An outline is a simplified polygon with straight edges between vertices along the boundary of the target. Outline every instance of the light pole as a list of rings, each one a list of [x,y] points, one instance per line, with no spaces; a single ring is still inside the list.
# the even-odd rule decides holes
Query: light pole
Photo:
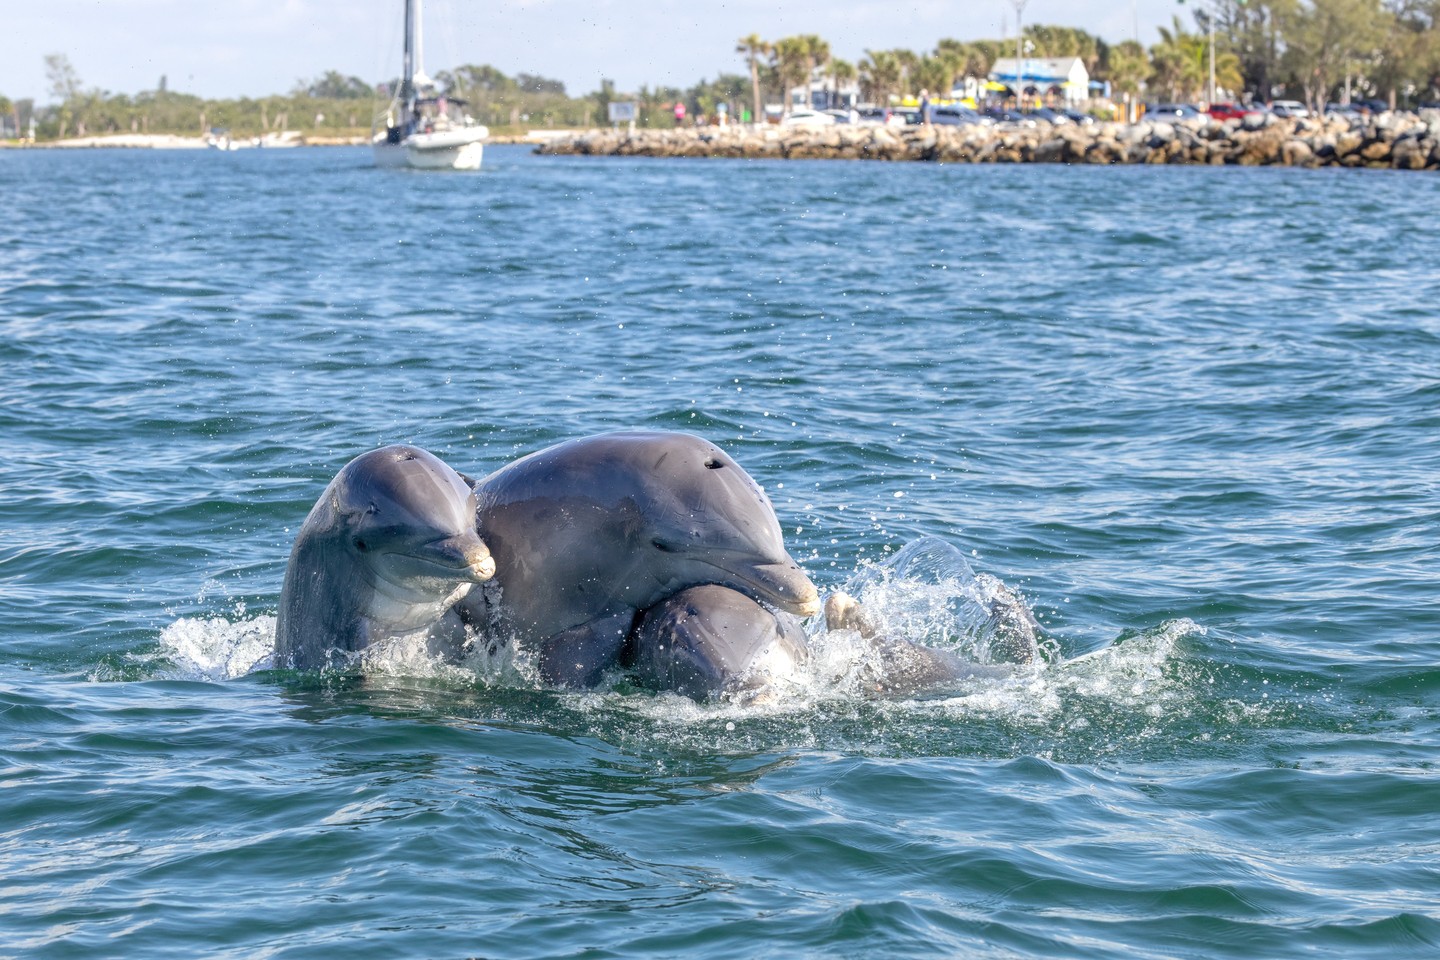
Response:
[[[1011,0],[1016,10],[1016,94],[1016,111],[1022,110],[1022,97],[1023,93],[1022,78],[1023,71],[1022,66],[1023,62],[1021,58],[1022,31],[1021,24],[1023,9],[1028,0]]]
[[[1215,53],[1215,9],[1212,3],[1207,18],[1209,29],[1209,57],[1207,110],[1214,105],[1216,92]]]
[[[1205,5],[1208,7],[1206,15],[1208,30],[1208,73],[1207,108],[1214,104],[1216,93],[1215,40],[1215,30],[1216,10],[1215,3],[1211,0]],[[1187,0],[1176,0],[1183,5]]]

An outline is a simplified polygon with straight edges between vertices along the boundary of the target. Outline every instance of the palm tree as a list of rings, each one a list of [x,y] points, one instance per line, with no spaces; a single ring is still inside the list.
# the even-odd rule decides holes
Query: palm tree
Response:
[[[832,59],[829,63],[829,74],[833,83],[831,106],[834,107],[839,100],[840,96],[839,92],[842,84],[848,84],[856,79],[857,73],[855,65],[843,59]]]
[[[950,50],[937,50],[934,55],[925,57],[920,60],[915,73],[917,83],[923,88],[932,92],[933,96],[940,98],[948,97],[953,89],[956,77],[960,74],[962,61],[956,53]]]
[[[1157,85],[1168,90],[1169,97],[1174,100],[1188,100],[1204,86],[1206,74],[1205,65],[1205,39],[1184,30],[1179,18],[1174,17],[1173,30],[1160,27],[1161,42],[1151,47],[1152,78]]]
[[[988,77],[995,61],[1006,54],[1002,49],[1002,45],[999,41],[981,40],[968,44],[968,59],[966,69],[967,74],[981,78]]]
[[[890,95],[899,88],[902,74],[901,65],[892,51],[867,51],[859,66],[859,74],[863,95],[867,101],[882,106],[888,104]]]
[[[1127,103],[1132,104],[1138,101],[1146,80],[1150,73],[1150,62],[1143,47],[1136,40],[1126,40],[1109,48],[1103,70],[1103,78],[1110,82],[1113,93],[1127,96]],[[1126,121],[1134,115],[1127,113]]]
[[[994,44],[981,41],[968,43],[952,39],[942,39],[937,43],[936,57],[944,56],[951,59],[955,66],[955,76],[979,79],[983,81],[989,73],[993,55],[986,50]]]
[[[771,44],[761,39],[755,32],[737,40],[736,52],[745,55],[748,61],[754,106],[753,121],[759,123],[762,117],[761,106],[761,96],[758,67],[758,58],[771,54]]]
[[[812,63],[809,40],[799,36],[780,38],[772,45],[771,52],[775,69],[781,83],[783,108],[787,116],[791,111],[792,90],[803,82],[807,82]]]
[[[810,101],[810,85],[814,80],[816,67],[826,68],[831,58],[831,51],[828,42],[816,35],[805,35],[801,38],[805,42],[807,50],[806,64],[807,70],[805,80],[806,87],[807,107],[814,105]]]
[[[897,48],[891,52],[900,68],[900,76],[898,85],[901,93],[906,94],[913,93],[915,73],[919,60],[918,56],[912,51],[904,48]]]

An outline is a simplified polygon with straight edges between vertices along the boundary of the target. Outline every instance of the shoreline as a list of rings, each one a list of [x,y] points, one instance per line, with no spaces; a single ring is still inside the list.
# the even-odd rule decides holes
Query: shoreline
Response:
[[[211,142],[210,136],[185,136],[174,134],[143,134],[127,133],[68,138],[62,140],[29,142],[11,141],[0,141],[0,149],[84,149],[107,148],[134,149],[221,149]],[[370,142],[368,137],[342,137],[293,135],[282,138],[273,138],[259,145],[253,144],[249,137],[234,141],[234,146],[226,149],[272,149],[305,146],[362,145]]]
[[[1276,120],[1264,124],[1194,118],[1174,122],[1142,120],[1132,125],[1113,123],[1053,126],[1042,122],[1034,127],[839,125],[814,128],[772,126],[651,130],[535,130],[489,136],[485,144],[529,144],[540,155],[683,157],[696,158],[873,160],[896,162],[1101,164],[1106,165],[1172,164],[1440,170],[1440,111],[1425,111],[1418,115],[1383,113],[1358,122],[1336,118]],[[0,141],[0,149],[218,149],[209,138],[168,134],[114,134],[35,143]],[[307,136],[293,133],[255,145],[246,137],[228,149],[271,149],[304,146],[366,146],[369,136]]]
[[[208,136],[184,136],[172,134],[107,134],[50,141],[28,142],[0,140],[0,149],[84,149],[107,148],[132,149],[218,149]],[[229,150],[244,149],[279,149],[303,146],[368,146],[372,141],[368,135],[344,136],[309,136],[296,134],[279,139],[272,139],[257,145],[248,137],[235,140]],[[542,144],[553,135],[573,135],[575,131],[555,131],[536,130],[523,134],[496,134],[485,138],[485,144]]]
[[[841,124],[812,128],[774,126],[622,131],[597,129],[555,138],[535,147],[541,155],[700,157],[759,159],[829,159],[957,163],[1175,164],[1314,167],[1330,166],[1417,170],[1440,170],[1440,110],[1418,115],[1384,113],[1359,122],[1335,118],[1276,120],[1265,124],[1195,118],[1173,122],[1143,120],[1135,124],[1105,123],[1053,126],[1043,122],[1035,127],[935,126],[884,127]]]

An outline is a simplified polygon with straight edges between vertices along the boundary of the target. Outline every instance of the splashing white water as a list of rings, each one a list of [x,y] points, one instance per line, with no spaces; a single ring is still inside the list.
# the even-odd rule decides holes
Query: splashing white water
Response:
[[[997,603],[1029,615],[1018,593],[990,574],[977,574],[957,549],[935,538],[921,538],[882,564],[865,567],[845,585],[885,634],[907,642],[945,649],[976,665],[974,673],[905,695],[883,695],[885,673],[896,665],[852,629],[825,630],[818,618],[810,627],[807,660],[773,669],[764,685],[700,705],[679,695],[635,696],[623,685],[573,695],[575,707],[600,706],[646,715],[666,725],[716,719],[792,715],[876,698],[880,691],[888,712],[895,710],[960,717],[992,717],[1014,723],[1046,723],[1066,714],[1069,704],[1098,703],[1125,712],[1156,716],[1176,708],[1187,692],[1166,668],[1184,637],[1205,632],[1190,620],[1174,621],[1068,662],[1051,655],[1026,664],[1003,663],[993,656]],[[238,604],[233,617],[180,618],[160,634],[161,655],[180,677],[222,681],[273,668],[274,616],[248,617]],[[434,656],[421,638],[397,638],[374,645],[353,659],[356,668],[373,676],[430,679],[469,685],[480,679],[489,685],[521,689],[541,688],[533,662],[511,644],[476,644],[457,665]]]
[[[273,665],[275,616],[245,618],[241,609],[233,622],[221,617],[199,618],[181,618],[163,629],[159,638],[162,653],[180,677],[188,679],[225,680],[235,679],[256,671],[271,669]]]
[[[909,642],[949,650],[971,662],[982,664],[1027,658],[1005,655],[1005,650],[1016,653],[1017,633],[1032,634],[1037,624],[1019,592],[988,573],[976,573],[958,549],[939,538],[923,537],[909,544],[883,563],[866,565],[842,587],[843,592],[858,600],[876,634],[901,638]],[[1024,642],[1033,648],[1033,642],[1028,636]]]

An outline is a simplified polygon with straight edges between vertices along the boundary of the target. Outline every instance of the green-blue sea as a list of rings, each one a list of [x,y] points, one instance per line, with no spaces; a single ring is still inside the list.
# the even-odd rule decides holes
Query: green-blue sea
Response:
[[[478,175],[377,171],[361,148],[218,151],[0,151],[0,956],[33,958],[900,957],[1074,958],[1435,957],[1440,951],[1440,178],[1419,173],[1269,169],[1008,167],[534,157],[523,147],[491,147]],[[386,442],[415,442],[471,476],[563,439],[627,428],[692,431],[721,445],[771,494],[793,553],[824,591],[870,576],[909,546],[937,541],[1026,598],[1054,651],[1046,663],[930,695],[884,700],[823,674],[769,703],[696,703],[613,679],[594,692],[551,690],[508,673],[403,662],[359,676],[275,671],[268,657],[281,580],[294,534],[327,481],[351,457]],[[911,640],[944,643],[944,631],[916,615]]]

